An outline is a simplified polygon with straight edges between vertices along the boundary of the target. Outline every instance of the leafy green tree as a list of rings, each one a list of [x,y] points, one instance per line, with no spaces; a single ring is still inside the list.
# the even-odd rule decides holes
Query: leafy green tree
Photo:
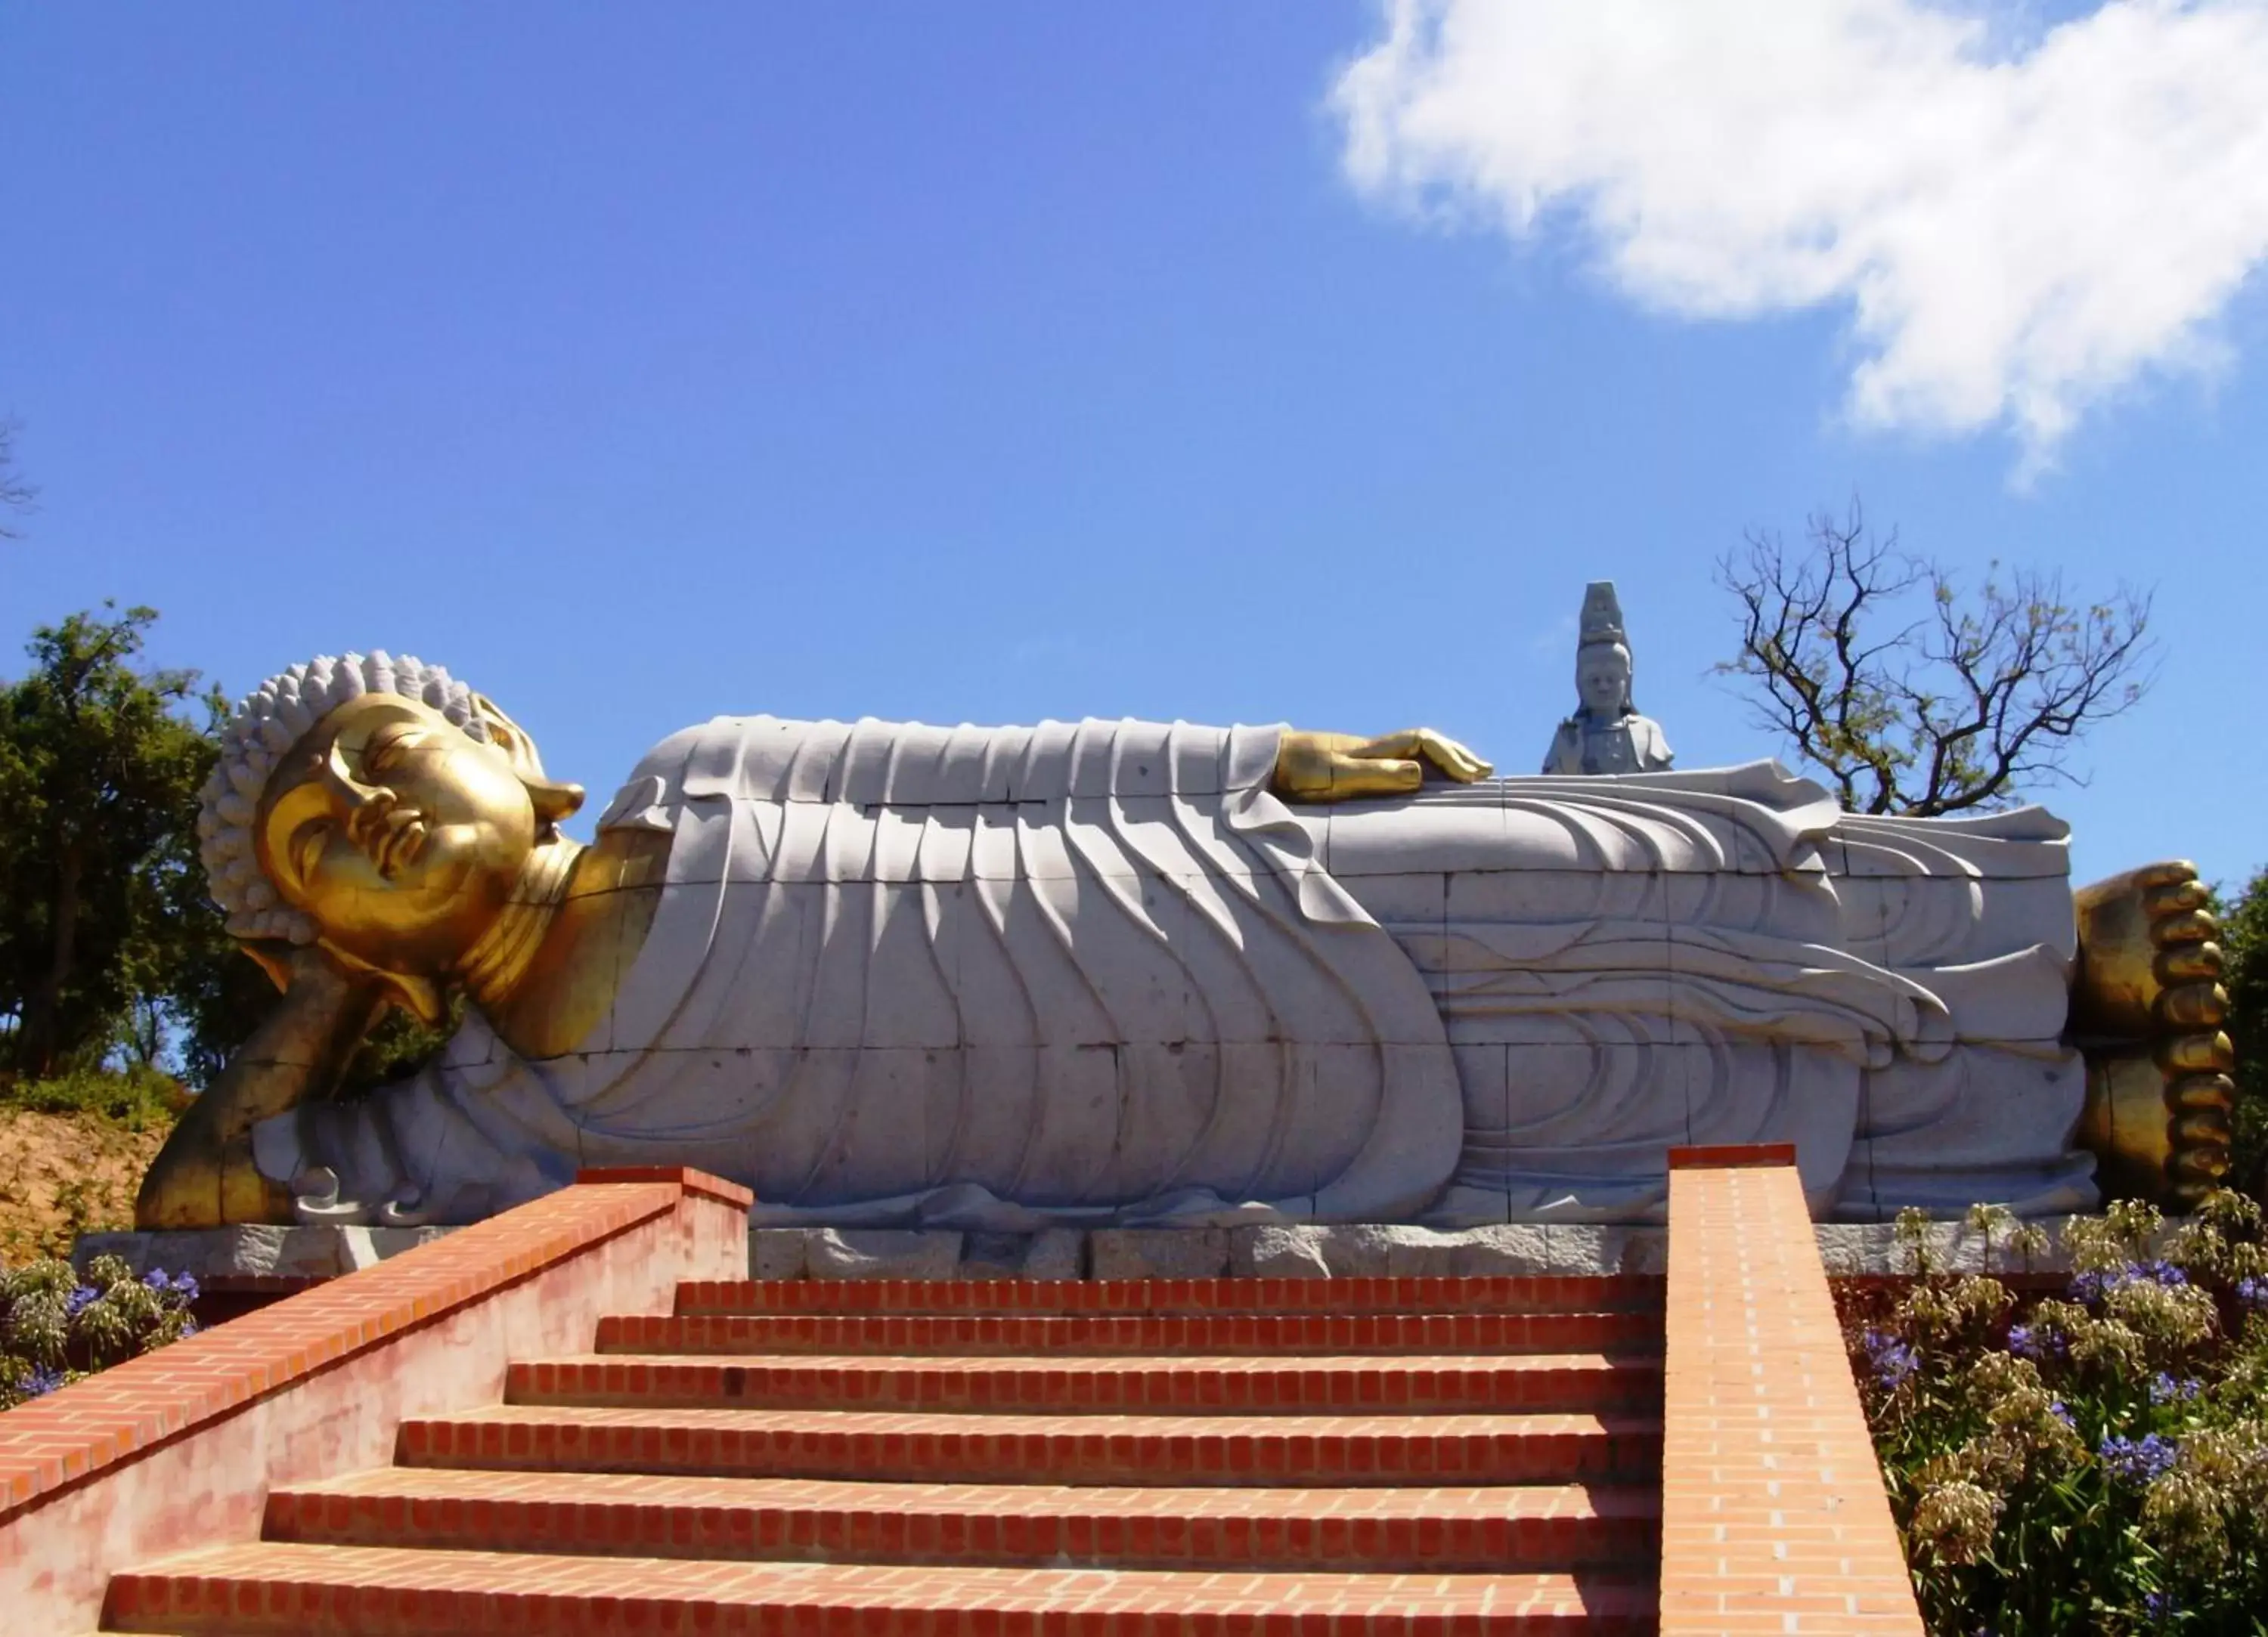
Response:
[[[1742,609],[1741,650],[1716,670],[1756,684],[1758,719],[1786,737],[1799,759],[1824,773],[1845,810],[1926,817],[2006,806],[2027,783],[2073,778],[2066,760],[2088,730],[2137,704],[2151,682],[2150,597],[2122,587],[2113,600],[2083,604],[2069,598],[2058,576],[1993,567],[1978,590],[1966,595],[1943,567],[1898,550],[1896,534],[1874,537],[1856,501],[1843,523],[1821,514],[1809,519],[1809,550],[1792,552],[1775,533],[1751,533],[1746,553],[1726,556],[1717,576]]]
[[[277,1000],[272,983],[229,935],[210,896],[195,834],[200,788],[214,762],[226,701],[217,691],[198,694],[196,672],[136,669],[155,612],[144,606],[117,612],[78,613],[33,633],[30,675],[0,687],[0,808],[11,821],[0,833],[0,1062],[29,1081],[99,1068],[122,1056],[142,1068],[174,1063],[192,1084],[207,1084]],[[348,1093],[412,1071],[439,1048],[455,1018],[433,1031],[398,1010],[374,1027],[348,1066],[342,1086]]]
[[[217,755],[212,738],[185,714],[197,708],[195,672],[136,669],[155,610],[107,606],[103,613],[82,613],[36,630],[28,647],[34,668],[0,694],[0,1017],[13,1018],[0,1047],[15,1069],[31,1077],[98,1062],[136,1039],[136,1002],[158,1003],[193,928],[178,916],[186,881],[198,871],[194,830],[198,790]],[[153,1056],[156,1031],[145,1021],[137,1038]]]
[[[2268,869],[2257,872],[2220,916],[2221,939],[2228,963],[2222,981],[2231,1002],[2227,1028],[2236,1047],[2236,1097],[2232,1150],[2232,1180],[2268,1203]]]
[[[173,1045],[183,1079],[197,1086],[209,1085],[236,1048],[247,1038],[278,996],[271,980],[226,934],[220,914],[209,901],[201,870],[180,886],[176,908],[185,928],[175,963],[158,997],[176,1032]]]
[[[15,441],[21,426],[13,417],[0,417],[0,540],[18,539],[20,530],[11,522],[8,513],[21,513],[31,510],[37,490],[20,476],[15,464]]]

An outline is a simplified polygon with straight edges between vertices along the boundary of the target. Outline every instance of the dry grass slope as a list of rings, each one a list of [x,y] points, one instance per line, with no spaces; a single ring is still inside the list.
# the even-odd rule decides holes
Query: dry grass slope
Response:
[[[147,1122],[139,1128],[92,1113],[61,1113],[0,1107],[0,1264],[14,1264],[44,1254],[65,1255],[79,1232],[131,1228],[135,1193],[142,1175],[167,1133],[163,1123]]]

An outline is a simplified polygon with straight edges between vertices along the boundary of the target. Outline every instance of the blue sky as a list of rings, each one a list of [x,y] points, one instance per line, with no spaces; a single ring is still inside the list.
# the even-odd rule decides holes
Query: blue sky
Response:
[[[2264,700],[2259,548],[2268,499],[2264,198],[2238,165],[2216,196],[2193,156],[2245,152],[2265,117],[2258,4],[2008,12],[1990,48],[2077,106],[2090,48],[2160,68],[2197,128],[2151,131],[1932,213],[1931,178],[2014,149],[2072,151],[2047,115],[2010,140],[1981,96],[2007,77],[1919,43],[1921,126],[1852,119],[1847,166],[1874,180],[1829,228],[1855,261],[1814,258],[1819,208],[1782,159],[1821,146],[1800,124],[1729,163],[1681,130],[1740,130],[1738,86],[1702,62],[1659,88],[1609,71],[1645,26],[1617,9],[1587,38],[1460,35],[1453,4],[1399,56],[1370,4],[1217,5],[0,7],[0,407],[22,418],[19,464],[43,492],[23,540],[0,547],[0,635],[111,598],[161,608],[156,658],[200,667],[237,693],[313,652],[379,646],[448,664],[535,731],[552,771],[607,794],[654,738],[718,711],[1012,722],[1093,713],[1375,730],[1428,722],[1528,772],[1572,702],[1572,629],[1586,579],[1616,579],[1638,654],[1638,698],[1691,767],[1773,754],[1777,743],[1708,672],[1736,630],[1711,563],[1743,536],[1863,496],[1872,518],[1973,576],[1992,560],[2061,569],[2081,590],[2154,584],[2164,664],[2155,693],[2091,742],[2089,785],[2041,793],[2074,824],[2077,875],[2183,854],[2230,881],[2268,862],[2267,780],[2244,718]],[[2161,148],[2201,190],[2154,221]],[[1826,73],[1865,71],[1847,39],[1804,38]],[[2121,258],[2193,224],[2202,238],[2139,269]],[[1521,75],[1590,88],[1557,115]],[[1386,158],[1366,173],[1348,144],[1364,118]],[[1355,62],[1374,64],[1367,105],[1339,88]],[[2043,242],[2052,276],[2004,263]],[[1505,128],[1507,106],[1572,122]]]

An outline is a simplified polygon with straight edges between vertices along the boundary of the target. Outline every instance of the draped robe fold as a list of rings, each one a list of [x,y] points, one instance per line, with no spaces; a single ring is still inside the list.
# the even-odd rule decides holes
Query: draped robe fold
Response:
[[[2043,1210],[2084,1207],[2089,1162],[2067,1151],[2081,1079],[2059,1037],[2071,944],[2060,823],[2034,811],[1964,823],[1854,819],[1776,765],[1616,778],[1519,778],[1296,811],[1269,791],[1281,730],[1092,721],[1016,729],[794,722],[719,717],[667,739],[644,760],[599,821],[670,837],[660,901],[606,1017],[576,1052],[523,1060],[474,1011],[436,1064],[356,1104],[313,1103],[255,1130],[260,1169],[300,1192],[302,1217],[396,1222],[471,1221],[539,1195],[594,1164],[691,1164],[752,1186],[757,1222],[1027,1230],[1053,1222],[1200,1224],[1282,1221],[1643,1220],[1660,1210],[1663,1150],[1673,1142],[1793,1140],[1815,1210],[1869,1217],[1950,1191]]]
[[[1268,788],[1281,730],[1091,721],[1013,730],[792,722],[727,717],[673,737],[648,756],[600,820],[672,835],[661,904],[607,1019],[573,1054],[522,1061],[473,1014],[438,1065],[362,1105],[311,1105],[257,1134],[261,1168],[282,1178],[319,1163],[339,1178],[341,1212],[380,1220],[468,1221],[558,1186],[582,1165],[689,1164],[751,1186],[762,1220],[907,1221],[1012,1229],[1059,1217],[1123,1221],[1395,1220],[1421,1209],[1454,1169],[1463,1123],[1454,1061],[1426,987],[1394,941],[1315,865],[1310,837]]]

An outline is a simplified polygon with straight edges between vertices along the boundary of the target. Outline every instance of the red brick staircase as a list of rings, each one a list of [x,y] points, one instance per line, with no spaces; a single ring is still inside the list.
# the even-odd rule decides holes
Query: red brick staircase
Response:
[[[1499,1278],[927,1284],[890,1281],[684,1284],[674,1316],[603,1320],[593,1354],[514,1363],[502,1406],[402,1424],[395,1465],[274,1492],[260,1541],[177,1557],[111,1580],[107,1630],[191,1633],[763,1633],[767,1637],[1477,1637],[1656,1629],[1660,1565],[1663,1293],[1660,1280]]]

